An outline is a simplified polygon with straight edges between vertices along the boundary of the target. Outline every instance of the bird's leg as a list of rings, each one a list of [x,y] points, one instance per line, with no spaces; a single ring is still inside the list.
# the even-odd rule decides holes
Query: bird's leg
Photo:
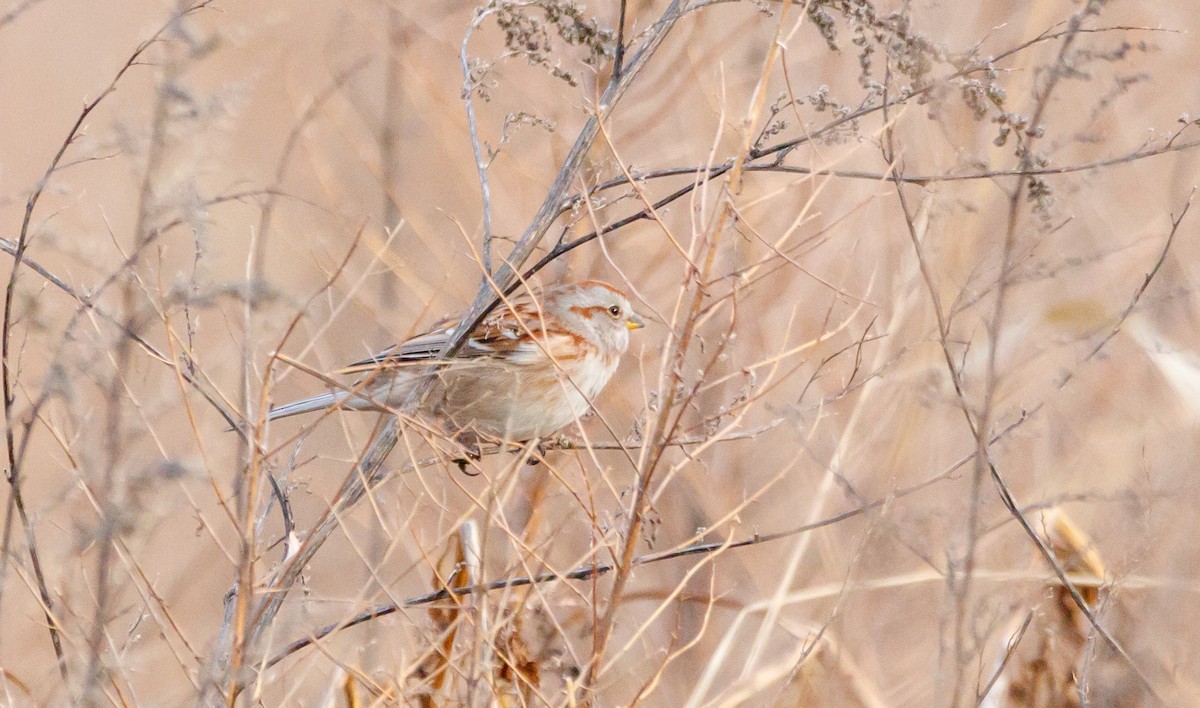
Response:
[[[537,466],[543,462],[547,454],[549,448],[546,440],[538,438],[530,455],[526,462],[527,466]]]
[[[482,453],[478,435],[472,432],[465,432],[454,438],[461,448],[462,456],[452,460],[459,468],[461,472],[469,476],[476,476],[479,472],[467,472],[467,466],[481,460]]]
[[[481,460],[481,455],[477,446],[472,447],[474,448],[464,452],[465,456],[452,460],[459,468],[462,473],[468,476],[476,476],[480,473],[476,471],[468,471],[467,467]]]

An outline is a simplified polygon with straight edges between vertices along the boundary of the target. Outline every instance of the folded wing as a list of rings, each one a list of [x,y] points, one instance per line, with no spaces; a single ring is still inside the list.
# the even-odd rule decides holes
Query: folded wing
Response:
[[[456,360],[468,361],[480,358],[503,358],[515,364],[529,363],[539,358],[546,345],[564,352],[569,350],[563,333],[546,331],[539,314],[530,304],[523,303],[514,306],[515,314],[507,309],[493,314],[477,327],[453,359],[442,363],[452,366]],[[387,367],[432,363],[438,361],[437,357],[454,334],[458,319],[448,318],[437,322],[432,329],[386,349],[370,357],[354,363],[334,373],[341,375],[369,373]],[[540,348],[535,338],[544,341]]]

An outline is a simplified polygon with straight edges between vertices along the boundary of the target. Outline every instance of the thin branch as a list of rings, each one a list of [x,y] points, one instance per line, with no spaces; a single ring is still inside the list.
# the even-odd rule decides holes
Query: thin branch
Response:
[[[445,588],[366,611],[344,621],[317,630],[311,636],[291,642],[265,663],[265,669],[275,665],[288,656],[335,632],[393,613],[403,608],[425,605],[459,596],[568,580],[590,580],[613,571],[617,566],[613,563],[598,563],[579,567],[567,572],[548,572],[530,576],[496,580],[479,587]],[[636,556],[631,563],[636,567],[697,555],[705,555],[777,541],[838,524],[891,504],[896,500],[921,492],[939,482],[951,479],[959,469],[972,461],[976,453],[966,455],[941,472],[913,485],[896,490],[885,497],[861,505],[855,508],[815,522],[768,534],[757,534],[741,540],[691,544],[682,548]],[[1030,419],[1023,415],[993,437],[996,442],[1006,437]]]
[[[1161,250],[1156,260],[1144,278],[1142,283],[1132,296],[1129,303],[1119,315],[1110,329],[1084,357],[1084,361],[1089,361],[1096,356],[1121,329],[1162,267],[1172,247],[1180,226],[1183,220],[1190,209],[1198,189],[1194,186],[1178,216],[1171,218],[1171,227]],[[1074,372],[1070,372],[1061,379],[1057,388],[1062,389],[1069,383],[1074,376]]]
[[[608,118],[637,76],[645,67],[662,42],[685,12],[686,0],[672,0],[658,21],[651,26],[637,52],[629,58],[625,71],[611,80],[564,161],[541,206],[530,224],[508,254],[503,265],[493,274],[486,273],[475,298],[456,328],[457,334],[448,341],[439,358],[452,357],[466,340],[466,335],[475,328],[500,301],[498,295],[506,295],[516,290],[524,280],[516,274],[538,246],[551,226],[561,213],[561,206],[578,170],[599,133],[599,124]]]
[[[495,275],[484,272],[479,292],[456,329],[459,334],[452,338],[437,358],[451,359],[465,341],[465,337],[499,301],[496,295],[512,292],[520,285],[516,270],[532,253],[559,214],[558,208],[599,131],[599,121],[606,119],[684,12],[685,0],[672,0],[660,19],[649,28],[639,50],[630,58],[626,72],[611,81],[564,162],[540,209]],[[296,552],[267,584],[262,593],[263,598],[253,612],[245,640],[246,651],[250,651],[267,630],[280,610],[288,593],[319,548],[337,526],[342,514],[355,504],[371,489],[388,476],[382,465],[398,441],[398,421],[395,416],[381,416],[381,426],[330,505]],[[239,679],[235,679],[234,695],[246,684]],[[205,685],[211,690],[220,688],[214,679]],[[215,692],[209,692],[208,701],[216,701]],[[423,393],[417,386],[412,401]]]
[[[682,332],[671,338],[670,351],[664,353],[661,386],[665,391],[658,414],[650,422],[649,438],[652,443],[643,449],[639,462],[635,488],[620,546],[619,558],[605,609],[593,631],[593,653],[581,682],[589,690],[595,685],[633,566],[636,548],[639,543],[656,473],[667,448],[663,443],[671,438],[681,425],[685,410],[700,388],[698,381],[687,394],[679,390],[678,372],[682,371],[694,338],[706,294],[705,283],[710,280],[720,242],[728,224],[735,220],[734,199],[741,191],[743,183],[743,167],[750,158],[752,146],[752,130],[761,115],[769,81],[782,43],[790,2],[785,2],[774,29],[773,38],[762,61],[761,68],[746,111],[741,120],[741,146],[720,192],[720,203],[714,217],[701,233],[696,235],[703,258],[687,258],[689,265],[686,275],[687,285],[678,302],[689,300],[684,311]],[[726,336],[701,371],[706,372],[715,364],[728,341]],[[612,141],[605,132],[605,139],[612,150]]]
[[[0,17],[0,29],[13,22],[21,15],[44,0],[23,0],[15,5],[10,10]]]
[[[255,345],[255,303],[248,298],[243,305],[242,375],[239,380],[243,415],[254,416],[255,426],[252,446],[248,436],[240,436],[238,442],[238,457],[242,462],[241,474],[235,477],[234,495],[240,508],[241,554],[235,591],[236,605],[228,670],[234,676],[238,675],[245,648],[245,620],[250,611],[254,581],[254,564],[258,554],[255,517],[259,510],[260,477],[271,473],[261,467],[262,459],[256,445],[262,438],[267,418],[267,400],[270,390],[270,361],[262,385],[258,390],[258,405],[254,407],[251,363]],[[340,72],[326,88],[311,100],[294,124],[280,154],[271,191],[261,211],[259,227],[253,236],[247,266],[247,278],[259,282],[264,279],[270,230],[276,201],[275,192],[280,189],[293,155],[306,127],[318,114],[321,108],[358,72],[368,65],[370,60],[364,57]],[[347,255],[347,260],[359,244],[357,235]],[[237,691],[237,679],[230,679],[233,683],[230,688],[231,695]],[[224,646],[218,649],[224,659]]]
[[[922,186],[940,182],[992,179],[1017,176],[1030,177],[1076,173],[1127,164],[1167,154],[1200,148],[1200,140],[1148,149],[1144,147],[1125,155],[1070,166],[1024,169],[1018,168],[983,171],[958,175],[932,175],[912,176],[882,172],[823,169],[817,169],[772,163],[747,165],[744,169],[748,172],[773,172],[877,181],[891,180],[901,183]],[[632,174],[634,180],[648,180],[687,175],[699,176],[698,180],[687,184],[639,211],[569,241],[560,242],[523,273],[521,279],[528,279],[566,254],[605,235],[616,232],[634,223],[651,219],[653,214],[697,189],[700,185],[721,177],[731,169],[732,161],[716,165],[672,168]],[[629,179],[623,176],[596,185],[587,193],[592,194],[629,183]],[[564,213],[571,208],[564,206]]]
[[[994,670],[991,677],[982,690],[977,693],[975,704],[977,708],[982,705],[1014,656],[1018,647],[1034,617],[1034,611],[1029,611],[1021,625],[1009,640],[1005,654]]]
[[[988,169],[958,174],[903,175],[898,178],[901,183],[925,186],[938,183],[997,179],[1007,177],[1029,177],[1062,175],[1089,171],[1136,162],[1144,159],[1177,152],[1192,150],[1200,146],[1200,140],[1176,143],[1169,138],[1159,147],[1150,147],[1147,143],[1127,154],[1088,162],[1058,167],[1043,167]],[[774,161],[769,163],[747,165],[744,169],[749,172],[769,172],[855,179],[879,182],[898,179],[886,173],[875,171],[813,168],[780,164]],[[700,176],[706,180],[719,176],[731,165],[731,161],[716,165],[667,168],[632,174],[634,180],[650,180],[681,176]],[[592,194],[629,184],[630,180],[623,175],[597,184],[588,191]]]
[[[126,337],[130,339],[149,355],[151,359],[178,370],[181,377],[189,384],[206,400],[231,428],[237,426],[237,420],[229,407],[210,389],[208,385],[186,367],[176,365],[170,356],[161,350],[106,309],[97,304],[99,291],[89,294],[82,293],[43,266],[26,255],[23,260],[26,266],[74,300],[79,306],[81,310],[94,312],[103,320],[114,326]],[[15,253],[16,246],[11,242],[0,238],[0,249],[11,255]]]
[[[1000,270],[1001,276],[992,315],[988,322],[990,344],[984,381],[984,398],[974,432],[980,450],[973,476],[976,495],[983,470],[989,473],[1005,506],[1018,522],[1065,585],[1074,602],[1100,636],[1127,664],[1147,692],[1157,698],[1155,689],[1123,647],[1100,623],[1079,590],[1066,577],[1066,573],[1049,547],[1022,513],[992,458],[986,432],[990,425],[998,383],[997,356],[1009,289],[1008,269],[1015,250],[1019,209],[1028,179],[1020,176],[1009,200],[1009,210]],[[1062,79],[1073,71],[1068,62],[1068,53],[1087,19],[1099,13],[1099,5],[1089,4],[1071,16],[1055,61],[1049,71],[1049,77],[1036,96],[1034,108],[1029,124],[1036,129],[1040,126],[1051,95]],[[978,530],[978,496],[974,496],[972,504],[964,579],[966,583],[970,582]],[[1039,135],[1030,131],[1022,151],[1021,167],[1028,170],[1034,163],[1033,145]],[[1136,297],[1143,293],[1149,282],[1144,282]],[[964,411],[971,417],[964,397]],[[1167,244],[1173,239],[1176,223]],[[963,595],[968,594],[964,584]]]
[[[599,563],[580,567],[566,572],[548,572],[530,576],[501,579],[483,585],[440,590],[409,598],[401,602],[383,605],[360,613],[340,622],[317,629],[310,636],[290,642],[264,663],[263,668],[271,668],[295,653],[315,644],[329,635],[411,607],[421,606],[461,596],[568,580],[589,580],[611,572],[614,568],[614,563]],[[676,549],[637,556],[633,562],[637,567],[697,555],[704,555],[781,540],[831,526],[868,513],[920,492],[940,482],[952,479],[960,469],[973,461],[978,455],[977,449],[961,458],[941,472],[913,485],[899,489],[886,496],[816,522],[768,534],[758,534],[733,542],[698,543]],[[1112,331],[1116,332],[1136,304],[1163,263],[1175,234],[1190,205],[1190,199],[1181,214],[1173,219],[1168,241],[1142,285],[1135,293],[1130,304],[1114,324]],[[1031,420],[1044,406],[1040,404],[1019,416],[989,440],[989,445],[995,445]],[[571,440],[561,439],[543,444],[546,449],[577,449],[578,442]],[[1106,336],[1100,345],[1092,349],[1078,364],[1084,364],[1091,361],[1111,336]],[[1079,582],[1064,573],[1057,580],[1065,587],[1080,586]],[[614,449],[626,445],[619,442],[590,444],[593,449]],[[672,443],[682,445],[701,441],[689,439],[677,439]],[[727,435],[724,440],[741,439],[750,435]],[[1033,505],[1014,518],[1022,519],[1024,513],[1042,505]],[[500,452],[489,447],[483,454]],[[757,429],[746,434],[762,432]]]
[[[1100,636],[1127,664],[1150,695],[1158,697],[1152,685],[1125,650],[1098,621],[1078,590],[1067,578],[1064,570],[1022,513],[990,455],[991,442],[985,438],[996,382],[995,355],[999,324],[1003,317],[1006,285],[1016,232],[1017,212],[1026,179],[1023,175],[1009,200],[1009,218],[996,305],[989,323],[991,345],[984,404],[977,420],[966,399],[958,369],[949,350],[948,332],[935,286],[916,234],[913,215],[907,204],[900,178],[901,170],[895,169],[896,192],[901,204],[914,248],[938,320],[939,340],[961,409],[978,444],[973,489],[972,517],[968,527],[969,532],[967,560],[964,576],[969,584],[974,547],[978,534],[977,518],[979,486],[984,474],[990,475],[1006,508],[1020,524],[1027,535],[1063,582],[1073,600]],[[1083,361],[1088,361],[1110,340],[1146,289],[1165,258],[1180,222],[1187,210],[1186,206],[1178,219],[1174,219],[1164,250],[1113,329]],[[1050,93],[1061,76],[1070,42],[1066,41],[1060,48],[1052,77],[1038,94],[1032,125],[1037,125]],[[967,610],[964,605],[967,589],[965,585],[960,591],[960,605],[956,613],[956,677],[955,700],[965,693],[961,690],[962,668],[957,659],[962,653],[963,635]],[[1032,166],[1031,147],[1026,143],[1021,168],[1027,172]],[[884,146],[885,158],[892,159],[891,134],[888,129]],[[1072,26],[1078,32],[1086,9],[1072,17]],[[1074,34],[1063,33],[1069,40]]]
[[[624,57],[625,53],[624,38],[626,20],[627,4],[627,0],[620,0],[620,4],[617,31],[616,43],[614,55],[613,69],[612,73],[614,78],[619,78],[623,71]]]
[[[474,33],[488,16],[498,9],[494,1],[485,7],[477,9],[475,16],[464,34],[459,53],[460,68],[463,78],[463,85],[461,96],[466,111],[467,125],[480,187],[480,194],[482,205],[482,267],[485,273],[492,273],[492,256],[493,238],[491,193],[488,174],[490,161],[483,155],[473,100],[477,86],[477,82],[469,61],[468,46]]]
[[[26,509],[21,487],[21,471],[16,462],[14,432],[15,377],[12,349],[13,307],[18,275],[31,238],[29,231],[33,213],[52,176],[59,166],[66,152],[79,135],[86,120],[101,103],[116,90],[117,85],[128,70],[135,66],[144,52],[159,41],[164,33],[175,26],[181,19],[207,6],[212,0],[201,0],[172,15],[158,30],[136,47],[104,90],[93,100],[86,103],[27,200],[13,255],[14,261],[5,290],[3,317],[0,327],[0,379],[2,387],[8,467],[5,477],[11,488],[3,536],[3,551],[0,555],[0,598],[2,598],[14,508],[21,520],[39,593],[44,607],[44,617],[55,652],[60,673],[65,684],[69,680],[57,623],[53,619],[53,603],[38,554],[35,534]],[[22,11],[30,6],[26,4],[17,9]]]

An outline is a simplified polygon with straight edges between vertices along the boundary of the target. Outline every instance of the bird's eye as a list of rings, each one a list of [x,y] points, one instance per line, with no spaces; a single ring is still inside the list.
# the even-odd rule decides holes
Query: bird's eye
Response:
[[[620,317],[622,311],[619,305],[613,305],[608,308],[608,312],[613,318]]]

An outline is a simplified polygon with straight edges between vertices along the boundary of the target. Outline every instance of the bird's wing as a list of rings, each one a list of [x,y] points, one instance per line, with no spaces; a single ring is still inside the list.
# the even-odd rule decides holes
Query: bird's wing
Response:
[[[502,358],[517,364],[528,363],[544,357],[544,348],[549,346],[566,354],[569,350],[572,335],[554,330],[548,331],[535,305],[528,301],[522,301],[494,312],[477,327],[453,359],[467,361],[480,358]],[[458,321],[456,317],[442,319],[428,331],[414,336],[398,345],[394,345],[370,357],[354,363],[334,373],[341,375],[369,373],[387,367],[430,363],[437,361],[437,357],[453,334]],[[543,341],[542,347],[529,339],[528,333]]]
[[[595,347],[583,337],[557,325],[549,319],[536,302],[529,298],[523,298],[491,315],[476,329],[458,356],[476,357],[481,356],[502,358],[511,363],[521,365],[569,361],[589,354]]]

